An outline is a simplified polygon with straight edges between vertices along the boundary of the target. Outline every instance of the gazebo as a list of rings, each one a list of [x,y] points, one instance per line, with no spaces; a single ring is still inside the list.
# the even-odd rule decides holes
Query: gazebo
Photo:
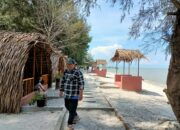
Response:
[[[93,72],[94,72],[99,76],[106,77],[107,69],[106,68],[106,64],[107,64],[106,60],[100,59],[98,59],[98,61],[97,59],[95,63],[94,61],[92,65],[93,67]],[[102,67],[100,70],[100,65],[102,65]]]
[[[115,82],[120,88],[128,90],[140,91],[142,88],[142,78],[143,77],[139,76],[139,67],[140,59],[145,58],[147,58],[138,50],[133,50],[121,49],[117,49],[115,53],[114,57],[113,57],[110,59],[114,62],[116,62],[116,69]],[[138,62],[138,71],[137,76],[134,76],[130,75],[130,64],[131,64],[133,60],[137,60]],[[117,68],[118,62],[120,62],[123,61],[123,74],[117,74]],[[125,62],[129,63],[128,72],[128,74],[125,74]]]
[[[50,55],[52,51],[51,45],[47,43],[46,38],[40,34],[36,33],[32,33],[8,32],[2,31],[4,32],[0,32],[0,74],[1,72],[0,79],[0,113],[16,113],[20,112],[20,107],[25,104],[28,103],[35,94],[34,90],[34,86],[38,83],[41,77],[44,81],[44,86],[47,86],[46,87],[51,84],[51,64]]]

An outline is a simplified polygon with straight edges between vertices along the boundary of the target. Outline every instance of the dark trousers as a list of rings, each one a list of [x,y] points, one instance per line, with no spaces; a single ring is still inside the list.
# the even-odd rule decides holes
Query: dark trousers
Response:
[[[65,106],[66,108],[69,112],[68,124],[73,124],[74,117],[77,116],[77,112],[76,111],[78,104],[78,99],[66,99],[65,97]]]

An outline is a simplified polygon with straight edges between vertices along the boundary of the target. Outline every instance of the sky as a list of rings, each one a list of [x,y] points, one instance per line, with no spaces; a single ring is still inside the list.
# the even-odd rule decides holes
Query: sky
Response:
[[[126,17],[126,18],[121,24],[120,19],[121,13],[118,7],[111,7],[110,3],[106,3],[101,1],[99,4],[101,8],[97,7],[91,10],[91,14],[90,15],[87,19],[88,24],[91,26],[90,36],[92,37],[92,40],[90,44],[89,50],[88,50],[95,60],[98,59],[106,59],[108,63],[108,66],[115,66],[115,63],[113,63],[109,60],[113,57],[116,49],[137,49],[141,50],[142,48],[139,46],[143,44],[143,42],[141,38],[135,39],[129,39],[128,33],[130,25],[131,25],[131,17],[133,16]],[[169,64],[169,61],[170,57],[166,58],[168,59],[166,60],[164,51],[163,53],[161,48],[156,53],[154,52],[150,52],[145,56],[149,59],[147,60],[141,60],[140,65],[141,67],[146,68],[168,68]],[[134,62],[132,66],[136,67],[138,63]]]

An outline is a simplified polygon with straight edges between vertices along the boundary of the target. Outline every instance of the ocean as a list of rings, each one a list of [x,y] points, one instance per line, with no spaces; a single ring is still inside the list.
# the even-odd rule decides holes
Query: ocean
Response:
[[[166,81],[168,72],[168,68],[140,68],[139,72],[143,79],[148,82],[156,85],[165,87],[166,85]],[[131,74],[135,76],[136,76],[138,72],[137,68],[131,68],[130,73]],[[114,73],[116,73],[116,69],[114,68],[107,68],[107,71]],[[123,74],[123,70],[122,68],[118,68],[118,74]],[[126,68],[125,72],[127,75],[128,71],[127,68]]]

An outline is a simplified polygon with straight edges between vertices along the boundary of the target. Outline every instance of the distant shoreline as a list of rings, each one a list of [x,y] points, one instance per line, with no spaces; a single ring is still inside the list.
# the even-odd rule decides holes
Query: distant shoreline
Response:
[[[145,79],[143,81],[149,84],[157,86],[157,87],[166,88],[166,84],[160,83],[153,81]],[[113,78],[114,78],[115,73],[110,71],[107,71],[108,75]],[[143,77],[142,76],[142,78],[143,78]]]
[[[144,82],[148,82],[146,83],[154,85],[158,87],[166,88],[166,84],[163,84],[155,82],[148,80],[144,79]]]

